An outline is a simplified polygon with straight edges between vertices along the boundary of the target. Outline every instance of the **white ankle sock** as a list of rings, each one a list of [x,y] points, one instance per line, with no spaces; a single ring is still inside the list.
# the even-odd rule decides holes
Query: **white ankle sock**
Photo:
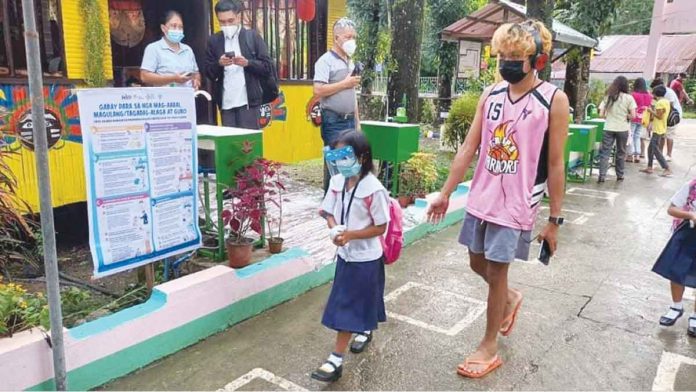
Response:
[[[672,308],[673,307],[679,309],[683,309],[683,302],[681,301],[679,302],[673,302]]]
[[[367,341],[368,339],[368,337],[371,333],[371,331],[365,331],[364,334],[358,334],[353,340],[359,343],[363,343]]]
[[[332,354],[328,357],[327,362],[331,362],[333,364],[337,367],[341,366],[343,362],[343,356],[340,356],[334,353],[330,353]],[[330,373],[334,371],[333,367],[325,363],[319,368],[322,370],[328,373]]]
[[[683,311],[683,307],[681,305],[681,303],[679,303],[679,306],[676,306],[677,304],[669,308],[668,312],[663,316],[666,317],[670,319],[675,319],[680,316],[679,315],[680,312],[679,312],[673,309],[677,308],[675,309],[682,309]]]

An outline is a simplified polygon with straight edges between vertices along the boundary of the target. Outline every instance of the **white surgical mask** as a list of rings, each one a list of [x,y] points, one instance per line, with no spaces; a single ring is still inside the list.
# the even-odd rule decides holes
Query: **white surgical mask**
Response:
[[[237,25],[231,25],[229,26],[222,26],[221,29],[223,33],[226,38],[231,39],[237,34],[241,26]]]
[[[352,57],[355,53],[357,49],[357,44],[355,40],[352,39],[347,41],[342,45],[342,48],[349,57]]]

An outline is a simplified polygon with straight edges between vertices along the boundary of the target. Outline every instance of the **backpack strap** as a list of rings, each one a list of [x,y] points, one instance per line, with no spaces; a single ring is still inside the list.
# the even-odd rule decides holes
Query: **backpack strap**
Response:
[[[368,213],[374,224],[374,220],[371,215],[371,206],[373,199],[373,194],[372,194],[368,196],[364,199],[364,200],[367,207]]]
[[[252,59],[256,59],[257,54],[256,49],[255,43],[254,30],[252,29],[248,29],[246,30],[245,31],[245,39],[247,48],[248,48],[252,55]]]

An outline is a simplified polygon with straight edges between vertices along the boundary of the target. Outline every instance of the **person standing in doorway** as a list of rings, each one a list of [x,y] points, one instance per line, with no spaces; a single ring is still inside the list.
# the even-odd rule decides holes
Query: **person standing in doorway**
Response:
[[[623,76],[618,76],[609,87],[607,95],[600,105],[600,116],[606,119],[604,134],[599,154],[600,158],[600,170],[598,182],[601,183],[605,182],[607,173],[609,166],[609,158],[615,144],[616,146],[616,163],[615,168],[618,181],[624,181],[624,170],[626,155],[626,150],[630,126],[629,121],[636,117],[636,103],[633,97],[629,93],[628,80]]]
[[[357,36],[355,23],[348,18],[341,18],[333,26],[334,41],[332,49],[320,57],[315,64],[314,88],[314,95],[320,98],[322,122],[321,127],[321,134],[324,146],[332,147],[339,135],[344,131],[350,129],[359,129],[359,114],[357,104],[356,88],[360,85],[361,77],[352,75],[355,67],[352,60],[357,47],[356,40]],[[330,177],[327,167],[325,163],[323,185],[324,193],[328,189]]]
[[[147,46],[144,53],[141,68],[141,77],[143,82],[151,86],[193,87],[196,91],[201,85],[200,75],[193,51],[189,46],[181,42],[184,37],[184,27],[182,15],[176,11],[167,11],[164,16],[160,27],[163,34],[162,39]]]
[[[661,84],[653,89],[653,95],[655,100],[648,110],[651,115],[652,134],[648,151],[648,159],[647,168],[640,171],[647,174],[653,174],[653,162],[656,158],[664,171],[662,176],[667,177],[673,175],[667,162],[662,153],[662,149],[660,146],[667,132],[667,118],[670,108],[670,103],[665,97],[667,88]]]
[[[256,31],[245,29],[243,25],[243,4],[241,0],[219,0],[215,7],[215,13],[219,23],[221,31],[209,37],[207,46],[205,74],[214,84],[214,99],[221,112],[223,126],[253,129],[259,129],[260,108],[263,102],[263,92],[260,80],[271,76],[273,71],[272,60],[269,55],[267,46],[263,39]]]
[[[485,334],[477,349],[458,366],[457,374],[479,379],[503,364],[498,349],[498,333],[508,337],[513,330],[522,300],[522,292],[508,287],[508,270],[514,259],[528,259],[534,224],[543,198],[548,188],[550,213],[547,224],[537,239],[544,242],[551,255],[556,252],[558,228],[563,222],[561,215],[565,175],[564,152],[568,131],[569,102],[566,94],[551,84],[538,79],[538,71],[545,68],[552,45],[552,35],[545,25],[537,21],[527,21],[523,23],[505,24],[497,29],[492,38],[492,51],[499,56],[499,71],[504,81],[487,88],[482,95],[469,131],[452,164],[449,176],[440,193],[430,204],[427,214],[431,222],[440,222],[447,212],[450,196],[465,176],[476,152],[480,151],[468,198],[465,218],[458,242],[468,247],[471,268],[488,284],[487,317]]]

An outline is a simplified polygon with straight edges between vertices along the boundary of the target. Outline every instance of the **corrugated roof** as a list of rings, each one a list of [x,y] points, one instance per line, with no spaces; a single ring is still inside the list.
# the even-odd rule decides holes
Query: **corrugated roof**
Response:
[[[605,37],[601,39],[599,47],[603,50],[596,54],[591,63],[590,72],[600,72],[615,73],[642,72],[646,61],[649,36],[643,35],[627,36],[623,35]],[[689,35],[665,35],[661,37],[656,72],[663,73],[673,73],[686,72],[696,59],[696,34]]]
[[[494,32],[501,24],[511,22],[523,22],[526,18],[526,7],[507,0],[493,0],[485,6],[462,19],[445,28],[442,33],[443,38],[448,39],[457,39],[490,40]],[[593,47],[597,44],[597,40],[587,36],[558,21],[554,20],[552,28],[555,41],[575,45],[587,47]]]

